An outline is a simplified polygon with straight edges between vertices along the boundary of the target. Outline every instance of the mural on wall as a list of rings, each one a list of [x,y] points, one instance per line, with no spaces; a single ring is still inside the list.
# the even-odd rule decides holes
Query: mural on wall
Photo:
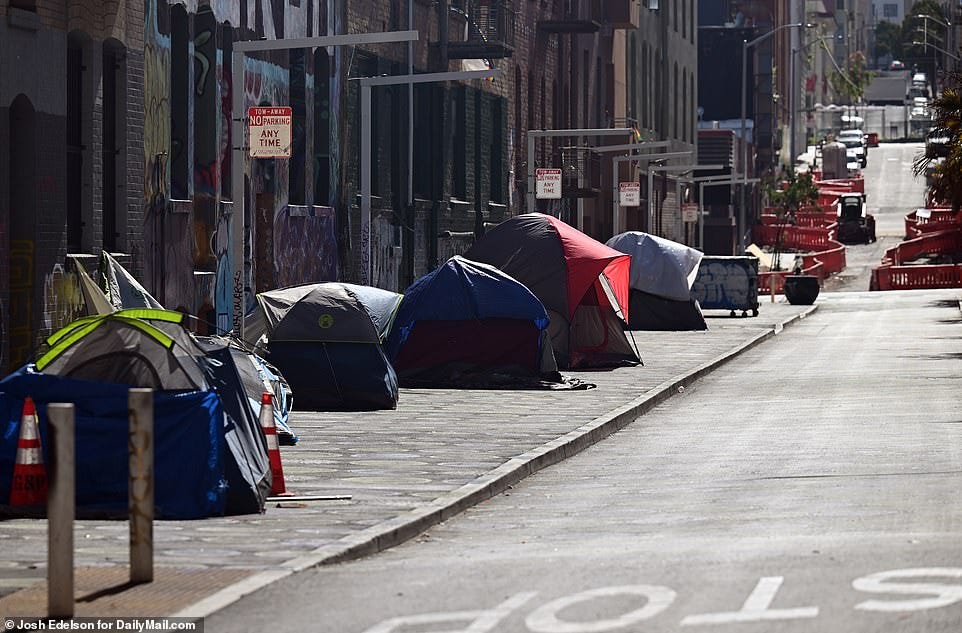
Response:
[[[48,331],[53,332],[86,315],[86,304],[80,284],[79,276],[74,272],[66,272],[60,263],[54,266],[53,271],[44,276],[44,300],[43,327]]]
[[[195,314],[203,313],[220,328],[226,327],[233,295],[230,281],[232,242],[229,176],[232,146],[242,140],[231,139],[232,89],[243,89],[245,105],[288,105],[292,94],[286,51],[245,57],[244,86],[231,86],[230,40],[243,20],[254,32],[246,37],[289,38],[319,34],[326,10],[318,0],[305,0],[297,5],[276,0],[213,0],[209,3],[146,0],[145,33],[145,249],[148,254],[146,286],[166,305],[182,307]],[[245,234],[247,309],[253,307],[254,253],[258,230],[273,231],[276,249],[267,261],[255,261],[276,285],[336,278],[338,261],[333,211],[316,207],[314,213],[289,212],[289,165],[283,160],[249,160],[245,170],[245,216],[251,224]],[[172,201],[171,122],[172,59],[171,8],[181,3],[191,16],[185,88],[189,94],[182,137],[187,146],[178,154],[190,160],[190,188],[183,201]],[[301,131],[309,144],[312,137],[312,116],[307,112]],[[305,165],[300,182],[313,182],[312,165]],[[310,206],[309,194],[297,202]],[[264,223],[252,222],[260,215]]]
[[[288,209],[278,215],[274,225],[274,243],[283,245],[280,256],[275,248],[275,287],[283,287],[318,281],[331,281],[337,279],[337,241],[334,212],[333,208],[314,206],[314,215],[304,216],[291,215]]]
[[[145,262],[146,279],[142,281],[148,290],[162,302],[166,303],[166,285],[164,228],[167,211],[169,173],[168,160],[170,141],[169,82],[170,44],[168,5],[165,0],[147,0],[144,51],[144,123],[145,181],[144,185],[145,205],[144,246],[148,255]]]

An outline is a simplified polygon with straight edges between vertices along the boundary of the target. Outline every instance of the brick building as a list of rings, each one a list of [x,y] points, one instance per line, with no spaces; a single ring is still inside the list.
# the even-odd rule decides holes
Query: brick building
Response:
[[[525,209],[529,174],[534,167],[574,161],[583,186],[561,202],[538,201],[539,209],[560,215],[603,241],[615,232],[610,155],[599,158],[579,138],[539,139],[534,166],[527,163],[529,130],[627,127],[646,140],[670,140],[679,148],[694,147],[695,0],[658,4],[648,0],[444,0],[440,2],[367,0],[130,0],[109,3],[0,0],[0,269],[4,372],[22,363],[46,333],[76,317],[82,303],[68,253],[93,258],[103,249],[117,254],[165,306],[199,315],[201,332],[230,328],[236,291],[248,309],[257,291],[319,280],[364,281],[361,253],[370,245],[369,283],[398,291],[451,256],[465,251],[485,228]],[[244,159],[244,217],[234,217],[231,165],[248,141],[232,137],[234,90],[243,90],[243,106],[288,105],[294,117],[290,159]],[[235,42],[410,30],[419,31],[416,43],[373,44],[246,53],[243,57],[243,86],[232,85]],[[416,84],[410,98],[407,84],[373,87],[370,120],[361,119],[359,78],[407,74],[409,65],[415,74],[494,68],[501,72],[495,80]],[[679,224],[677,181],[661,179],[657,225],[641,213],[616,228],[649,228],[668,234]],[[360,205],[361,137],[366,124],[371,133],[371,215],[363,225]]]
[[[97,0],[4,0],[0,2],[0,333],[0,375],[25,362],[46,333],[77,315],[82,303],[66,254],[95,254],[102,249],[142,255],[143,199],[143,43],[144,3],[140,0],[101,1]]]

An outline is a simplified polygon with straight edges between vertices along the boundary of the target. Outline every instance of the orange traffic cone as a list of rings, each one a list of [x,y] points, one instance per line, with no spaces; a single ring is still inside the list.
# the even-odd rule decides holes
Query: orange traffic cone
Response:
[[[9,502],[10,506],[20,506],[43,505],[47,503],[48,482],[42,454],[35,404],[31,398],[26,397],[23,409]]]
[[[262,403],[259,417],[259,421],[266,438],[272,478],[271,496],[290,496],[286,489],[276,428],[274,421],[272,394],[265,392],[262,396]]]

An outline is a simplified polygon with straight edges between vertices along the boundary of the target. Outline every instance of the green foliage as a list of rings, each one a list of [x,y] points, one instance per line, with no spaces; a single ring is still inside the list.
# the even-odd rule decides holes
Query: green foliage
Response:
[[[874,76],[874,72],[868,70],[864,54],[860,51],[856,51],[848,59],[847,69],[842,73],[835,71],[829,77],[830,84],[837,95],[846,96],[853,104],[861,101],[867,88]]]
[[[883,21],[878,23],[876,27],[876,38],[875,51],[876,57],[883,57],[890,54],[894,60],[903,56],[903,37],[901,25],[890,22]]]
[[[958,72],[950,72],[945,74],[945,87],[941,95],[930,103],[929,107],[933,117],[933,126],[948,131],[948,157],[938,158],[924,153],[915,159],[913,168],[916,176],[925,176],[928,172],[931,176],[930,197],[951,205],[956,212],[962,209],[962,137],[962,75]]]
[[[818,190],[810,173],[800,173],[790,172],[783,175],[777,187],[770,184],[766,186],[766,193],[771,205],[776,208],[778,215],[783,219],[791,217],[798,212],[801,207],[815,204],[819,196]]]

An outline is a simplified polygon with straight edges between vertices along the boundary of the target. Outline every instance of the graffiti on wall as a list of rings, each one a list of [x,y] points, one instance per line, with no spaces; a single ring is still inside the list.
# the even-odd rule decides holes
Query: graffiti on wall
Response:
[[[146,13],[144,53],[144,152],[146,180],[144,184],[145,206],[144,242],[146,254],[145,268],[146,274],[145,285],[162,303],[166,303],[165,260],[163,233],[167,204],[169,174],[168,161],[170,142],[169,80],[170,46],[168,8],[165,0],[149,0]]]
[[[399,292],[405,290],[398,287],[400,276],[402,260],[401,247],[396,245],[395,234],[395,228],[390,219],[383,216],[372,217],[371,231],[372,273],[370,281],[371,285]]]
[[[338,261],[334,211],[329,207],[314,207],[314,215],[310,216],[291,215],[289,211],[279,214],[274,223],[274,243],[283,245],[283,263],[275,250],[276,286],[282,287],[318,281],[328,281],[337,279],[337,267]]]
[[[46,331],[55,331],[86,315],[86,304],[81,287],[78,275],[74,272],[66,272],[61,264],[56,264],[51,272],[44,276],[44,303],[43,326]]]

